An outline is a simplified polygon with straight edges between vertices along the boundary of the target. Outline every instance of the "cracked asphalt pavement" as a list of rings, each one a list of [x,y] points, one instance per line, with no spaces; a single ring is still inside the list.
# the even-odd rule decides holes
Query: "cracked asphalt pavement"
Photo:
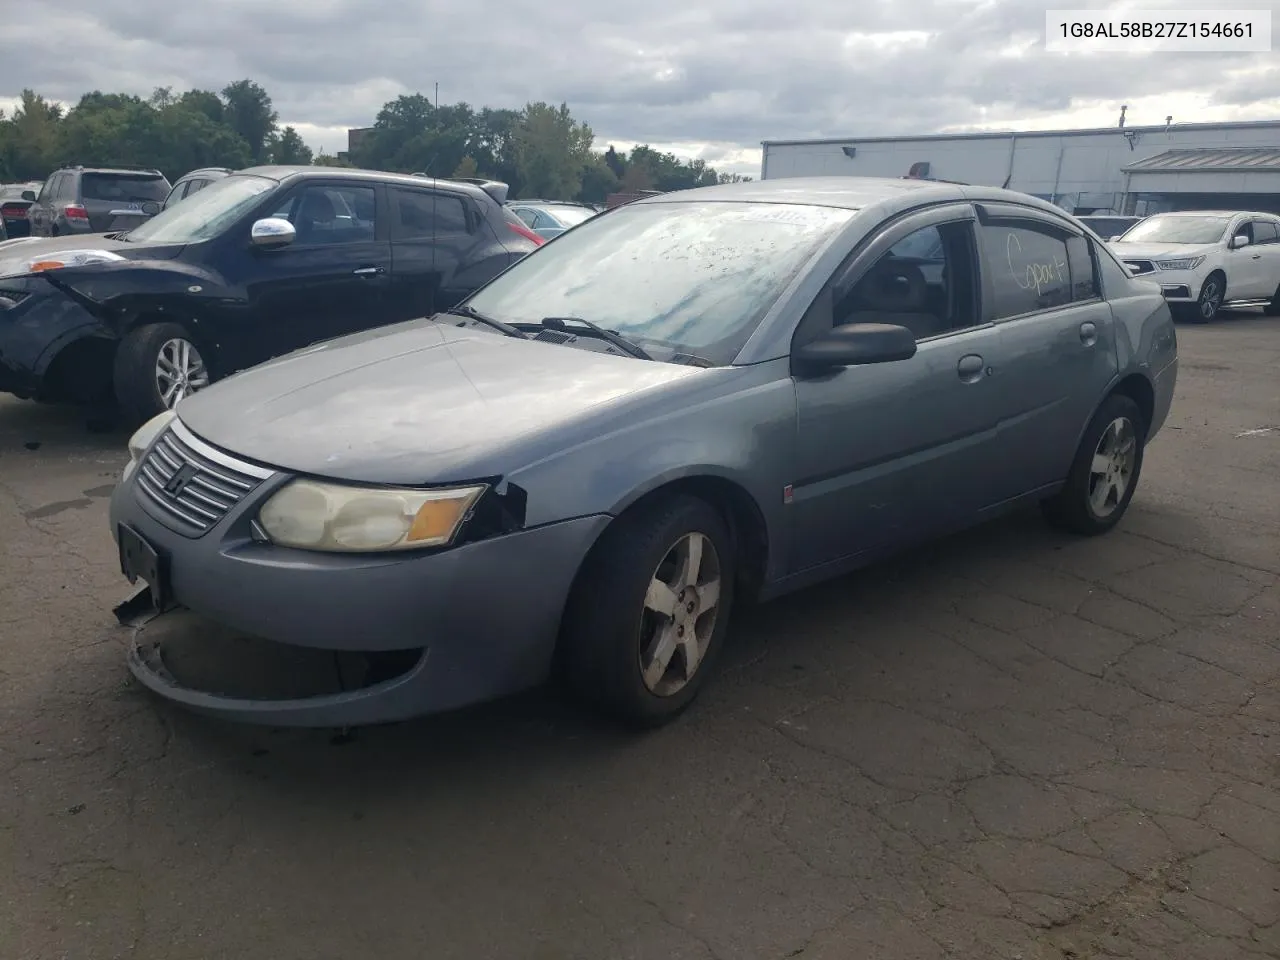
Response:
[[[1208,960],[1280,956],[1280,320],[1244,314],[1209,327],[1180,327],[1181,377],[1171,421],[1149,450],[1138,496],[1120,529],[1098,540],[1075,540],[1049,532],[1034,513],[1009,519],[757,610],[738,622],[722,674],[681,721],[648,737],[624,737],[541,692],[458,715],[357,732],[353,737],[223,726],[161,705],[129,680],[111,606],[127,595],[105,524],[106,497],[125,460],[122,436],[90,433],[69,411],[0,399],[0,956],[7,960],[373,958],[938,960],[942,958]]]

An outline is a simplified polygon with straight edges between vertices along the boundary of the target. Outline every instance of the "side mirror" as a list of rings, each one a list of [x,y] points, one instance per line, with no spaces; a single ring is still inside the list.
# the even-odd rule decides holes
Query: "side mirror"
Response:
[[[30,190],[26,190],[21,193],[21,197],[22,201],[35,202],[37,198],[36,192]]]
[[[1120,240],[1122,235],[1114,235],[1107,238],[1107,242],[1114,242]]]
[[[282,218],[268,217],[257,221],[252,225],[250,240],[252,247],[265,250],[276,249],[289,245],[296,239],[296,231],[292,223]]]
[[[885,323],[859,323],[838,326],[822,336],[799,347],[792,354],[793,361],[806,372],[818,373],[841,367],[901,361],[912,358],[917,352],[916,336],[904,326]]]
[[[1242,234],[1232,237],[1229,243],[1229,249],[1236,250],[1244,247],[1250,244],[1250,240],[1248,236]]]

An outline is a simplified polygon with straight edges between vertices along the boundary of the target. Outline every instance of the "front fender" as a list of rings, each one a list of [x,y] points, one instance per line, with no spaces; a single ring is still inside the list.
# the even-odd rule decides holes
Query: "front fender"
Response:
[[[750,367],[749,382],[736,382],[732,391],[660,417],[638,417],[632,425],[600,431],[562,453],[508,473],[506,479],[527,492],[525,525],[534,526],[572,517],[599,514],[618,515],[641,498],[666,485],[690,478],[712,478],[730,483],[750,497],[764,519],[769,545],[770,575],[785,559],[790,541],[783,490],[792,480],[796,434],[795,389],[783,362]]]
[[[140,314],[154,312],[196,315],[201,312],[201,304],[245,298],[244,294],[227,288],[219,276],[197,266],[176,260],[130,260],[93,264],[47,272],[40,276],[99,319],[117,335],[122,335]]]

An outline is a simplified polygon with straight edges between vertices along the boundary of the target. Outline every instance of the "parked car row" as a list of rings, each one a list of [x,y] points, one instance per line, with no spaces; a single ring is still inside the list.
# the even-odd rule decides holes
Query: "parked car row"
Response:
[[[11,240],[0,244],[0,389],[24,397],[93,404],[112,399],[139,421],[174,406],[184,396],[234,372],[321,340],[447,310],[544,241],[475,184],[372,172],[313,167],[261,167],[213,178],[162,212],[129,229],[97,234]],[[67,189],[83,200],[85,185],[106,182],[101,171],[78,170]],[[123,197],[141,195],[136,180],[111,187]],[[58,192],[65,170],[50,178]]]
[[[677,717],[710,678],[737,599],[774,597],[861,566],[886,553],[1038,501],[1054,524],[1086,536],[1113,529],[1133,498],[1147,446],[1167,419],[1177,376],[1177,336],[1160,287],[1130,275],[1112,249],[1055,206],[1014,192],[920,181],[839,178],[725,185],[644,198],[583,222],[534,250],[481,187],[375,174],[265,169],[224,177],[121,238],[100,261],[24,276],[19,293],[56,300],[38,325],[56,326],[82,302],[99,337],[118,336],[139,385],[150,377],[224,373],[300,342],[370,327],[370,302],[387,304],[394,322],[279,357],[194,393],[138,429],[109,513],[125,576],[143,589],[116,612],[124,622],[146,614],[128,657],[132,672],[155,693],[212,715],[282,725],[355,726],[455,708],[527,688],[560,671],[580,695],[626,721],[649,727]],[[279,696],[185,670],[168,648],[163,626],[186,612],[324,665],[324,688],[291,683]],[[136,271],[153,274],[172,299],[153,299],[135,328]],[[241,650],[213,634],[214,655],[242,657]],[[139,398],[166,407],[164,392]]]

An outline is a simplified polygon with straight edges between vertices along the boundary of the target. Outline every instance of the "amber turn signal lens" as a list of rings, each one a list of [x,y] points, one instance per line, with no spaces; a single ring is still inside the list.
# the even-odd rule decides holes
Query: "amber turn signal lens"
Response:
[[[464,498],[438,499],[425,501],[418,510],[406,538],[406,542],[437,541],[446,541],[450,538],[468,509],[474,501],[474,497]]]

